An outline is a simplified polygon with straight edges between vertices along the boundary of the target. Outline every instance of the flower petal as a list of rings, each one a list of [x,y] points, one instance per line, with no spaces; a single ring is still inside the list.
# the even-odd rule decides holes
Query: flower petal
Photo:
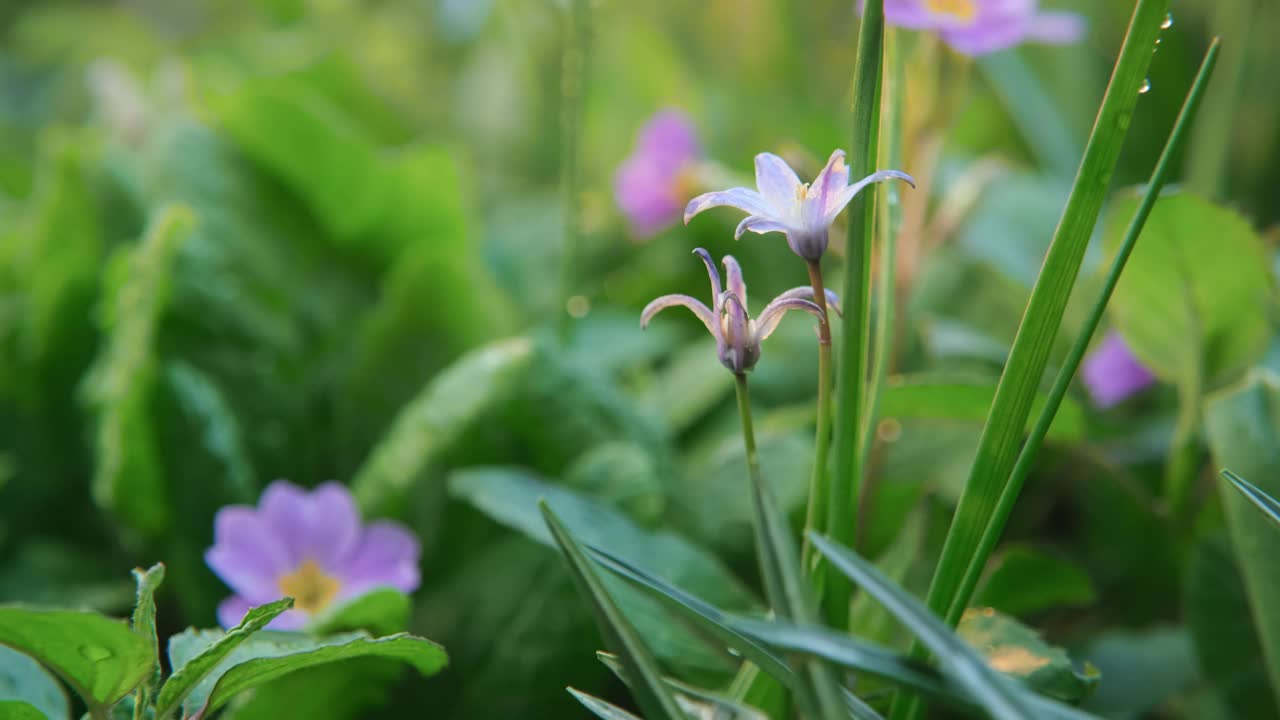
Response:
[[[687,295],[679,294],[673,294],[660,297],[650,302],[643,310],[641,314],[641,328],[646,327],[654,315],[663,310],[677,305],[686,307],[694,313],[703,323],[714,337],[719,337],[719,329],[715,321],[712,311],[703,303]]]
[[[748,302],[747,290],[740,265],[733,256],[727,255],[722,260],[726,270],[726,291],[737,298],[744,313]]]
[[[1156,378],[1131,352],[1121,336],[1112,330],[1084,362],[1081,377],[1095,406],[1106,409],[1113,406],[1153,384]]]
[[[914,188],[916,183],[911,176],[897,170],[882,170],[868,176],[828,198],[828,203],[824,208],[823,224],[828,227],[839,214],[860,191],[868,185],[893,179],[903,180]]]
[[[800,310],[811,313],[820,320],[824,317],[822,310],[812,301],[793,297],[789,298],[780,297],[768,304],[758,317],[756,327],[756,341],[761,342],[769,337],[777,327],[786,312],[792,310]]]
[[[342,576],[343,586],[338,596],[344,599],[356,597],[378,587],[392,587],[409,594],[417,589],[420,583],[419,557],[420,545],[416,537],[398,525],[388,522],[373,522],[367,526],[358,547],[350,557]]]
[[[713,299],[718,298],[722,291],[720,277],[713,260],[708,251],[699,247],[693,251],[703,262],[707,269],[711,285]]]
[[[745,232],[750,231],[760,234],[765,234],[771,232],[779,232],[786,233],[792,230],[790,227],[767,217],[756,215],[750,215],[738,224],[734,234],[735,240],[740,239]]]
[[[760,153],[755,158],[756,180],[759,193],[773,209],[773,213],[752,213],[786,217],[794,206],[797,198],[797,191],[801,186],[801,181],[792,168],[780,157],[771,153]]]
[[[1028,39],[1047,44],[1069,44],[1077,42],[1084,37],[1087,27],[1085,20],[1078,14],[1066,12],[1042,12],[1033,17],[1027,32]]]
[[[284,540],[259,512],[247,506],[228,506],[219,510],[215,517],[215,543],[205,554],[206,563],[228,586],[251,602],[269,602],[281,597],[277,580],[295,566]]]
[[[696,215],[712,207],[727,206],[736,208],[751,214],[758,214],[769,215],[773,214],[773,209],[758,192],[745,188],[733,188],[728,190],[707,193],[696,197],[687,204],[684,215],[685,225]]]
[[[770,304],[772,305],[780,300],[793,299],[801,299],[812,300],[814,296],[813,288],[810,286],[799,286],[786,291],[777,296]],[[842,316],[842,310],[838,296],[832,289],[825,289],[825,295],[828,307],[836,312],[836,314]]]
[[[828,214],[827,209],[834,205],[839,195],[849,184],[849,169],[845,161],[845,152],[837,148],[831,155],[826,165],[812,184],[806,196],[805,209],[806,218],[825,218]]]
[[[309,559],[315,561],[324,569],[331,571],[341,566],[346,555],[352,551],[359,538],[360,528],[360,516],[350,492],[342,485],[330,482],[319,486],[309,493],[296,485],[283,481],[278,481],[271,484],[264,493],[260,505],[264,516],[290,551],[294,568]]]

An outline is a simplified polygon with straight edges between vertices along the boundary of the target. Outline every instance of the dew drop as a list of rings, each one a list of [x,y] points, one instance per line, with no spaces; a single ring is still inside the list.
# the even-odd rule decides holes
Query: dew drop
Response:
[[[1162,30],[1166,30],[1172,27],[1174,23],[1174,19],[1171,13],[1167,13],[1160,27]]]
[[[1151,84],[1149,79],[1145,78],[1144,79],[1138,90],[1139,94],[1145,94],[1151,90]]]

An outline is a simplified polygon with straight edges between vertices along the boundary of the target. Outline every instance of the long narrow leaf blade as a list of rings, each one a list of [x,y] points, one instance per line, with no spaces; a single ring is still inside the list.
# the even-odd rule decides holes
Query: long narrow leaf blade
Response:
[[[1023,694],[1012,682],[991,668],[975,651],[970,648],[944,623],[930,612],[920,601],[885,578],[874,566],[851,551],[814,532],[809,539],[832,565],[879,602],[937,656],[943,673],[970,691],[976,700],[998,720],[1023,720],[1036,717]]]
[[[1249,500],[1269,519],[1280,526],[1280,502],[1251,483],[1228,470],[1222,470],[1221,475],[1233,484],[1236,489]]]
[[[1053,424],[1071,383],[1097,329],[1127,261],[1166,182],[1173,160],[1179,154],[1216,64],[1219,45],[1215,38],[1208,50],[1154,170],[1138,209],[1128,227],[1124,238],[1088,318],[1071,348],[1032,430],[1019,454],[1009,481],[1002,490],[993,517],[985,529],[978,548],[971,557],[961,584],[944,616],[951,622],[956,622],[966,608],[988,559],[996,545],[1019,494],[1033,466],[1035,457]]]
[[[592,567],[583,550],[569,534],[546,502],[540,502],[539,506],[548,528],[566,559],[579,592],[590,602],[600,628],[610,647],[621,659],[628,676],[633,679],[632,692],[648,720],[682,720],[683,716],[678,704],[664,683],[655,658],[616,605]]]

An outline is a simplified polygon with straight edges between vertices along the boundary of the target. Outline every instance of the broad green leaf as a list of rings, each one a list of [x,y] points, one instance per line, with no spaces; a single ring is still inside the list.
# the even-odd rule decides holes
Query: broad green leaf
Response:
[[[1060,607],[1089,605],[1095,600],[1096,592],[1091,578],[1078,565],[1025,545],[1015,545],[1003,549],[993,563],[992,567],[976,595],[978,604],[992,607],[1008,615],[1023,616]]]
[[[882,397],[880,415],[884,417],[981,421],[987,417],[997,388],[991,385],[939,382],[908,376],[897,376],[889,378],[889,384]],[[1080,439],[1085,431],[1085,411],[1078,403],[1068,400],[1060,407],[1048,436],[1061,440]],[[1047,399],[1044,394],[1037,394],[1031,412],[1037,416],[1044,407]]]
[[[1084,709],[1108,717],[1141,717],[1195,684],[1199,679],[1196,666],[1196,653],[1185,629],[1158,626],[1141,632],[1123,631],[1110,631],[1103,634],[1079,652],[1096,665],[1105,679],[1083,703]],[[1263,676],[1263,693],[1269,699]],[[1255,665],[1256,672],[1261,676],[1266,674]]]
[[[1226,537],[1218,536],[1202,540],[1192,557],[1185,584],[1185,616],[1193,651],[1188,653],[1212,691],[1241,718],[1275,718],[1279,716],[1276,697],[1269,683],[1268,665],[1265,659],[1257,624],[1240,566]],[[1170,694],[1178,688],[1167,688]]]
[[[69,720],[70,707],[67,695],[60,683],[53,677],[35,659],[0,644],[0,708],[4,702],[20,702],[28,704],[40,714],[35,717],[46,717],[50,720]],[[6,717],[4,710],[0,709],[0,718]]]
[[[404,406],[383,438],[372,450],[352,482],[352,490],[363,510],[371,514],[384,514],[399,511],[411,486],[470,424],[484,412],[508,397],[524,374],[532,353],[532,344],[528,339],[516,338],[495,343],[465,355],[435,378]]]
[[[850,551],[815,533],[810,533],[810,539],[832,566],[874,597],[915,635],[938,659],[942,672],[958,685],[966,688],[979,703],[997,720],[1022,720],[1035,717],[1024,695],[1009,681],[1000,676],[976,653],[964,644],[945,623],[930,613],[923,603],[889,581],[871,564]]]
[[[1065,650],[1047,644],[1038,633],[1009,617],[987,608],[967,610],[956,630],[960,637],[983,656],[991,667],[1022,682],[1042,694],[1065,702],[1076,703],[1089,694],[1098,682],[1099,674],[1096,668],[1086,663],[1082,670],[1077,670]]]
[[[307,629],[313,635],[326,635],[344,631],[363,630],[377,636],[389,635],[407,629],[412,604],[406,594],[393,588],[380,588],[369,592],[338,607],[310,624]]]
[[[734,609],[747,609],[755,604],[750,591],[710,553],[669,531],[641,529],[617,510],[569,490],[546,482],[527,471],[511,468],[478,468],[456,471],[449,479],[450,495],[471,504],[494,520],[546,545],[552,545],[552,536],[540,522],[536,503],[544,499],[560,520],[579,541],[590,546],[608,548],[610,552],[627,561],[645,564],[675,584],[705,597],[713,604]]]
[[[1251,480],[1262,491],[1273,496],[1280,494],[1280,378],[1264,371],[1253,371],[1244,383],[1210,399],[1206,405],[1205,426],[1215,462]],[[1218,483],[1235,554],[1240,566],[1257,632],[1262,645],[1273,692],[1280,694],[1280,565],[1275,562],[1276,529],[1269,518],[1258,511],[1252,501],[1227,484]]]
[[[18,700],[0,700],[0,720],[46,720],[49,716],[34,706],[24,701]]]
[[[1236,212],[1185,192],[1162,196],[1148,218],[1142,242],[1135,248],[1111,302],[1112,320],[1136,356],[1164,380],[1180,382],[1195,372],[1208,387],[1223,385],[1262,357],[1271,330],[1265,313],[1240,311],[1244,308],[1261,308],[1269,301],[1274,283],[1265,244],[1246,219]],[[1114,253],[1140,200],[1131,193],[1115,203],[1103,233],[1107,249]]]
[[[147,678],[153,669],[154,659],[147,638],[131,629],[126,623],[89,612],[10,606],[0,606],[0,645],[6,645],[39,661],[65,681],[93,708],[113,705]]]
[[[160,689],[155,704],[157,718],[163,718],[182,704],[191,712],[202,707],[217,677],[210,677],[217,667],[243,643],[282,613],[293,606],[293,599],[286,598],[275,602],[254,608],[248,612],[239,624],[226,632],[189,630],[169,639],[169,656],[172,673]]]
[[[610,703],[570,687],[566,689],[570,694],[595,715],[603,720],[642,720],[636,716]]]
[[[656,414],[660,414],[674,431],[684,430],[732,393],[733,379],[716,361],[708,362],[714,355],[714,342],[707,337],[678,347],[648,388],[641,402]]]
[[[394,700],[396,682],[402,678],[404,667],[396,660],[378,657],[366,657],[307,668],[276,679],[253,690],[243,702],[237,700],[224,716],[236,720],[279,720],[283,718],[323,718],[327,720],[346,720],[379,715],[378,711]]]
[[[565,470],[564,484],[592,497],[605,501],[626,512],[629,517],[646,526],[656,525],[661,521],[667,500],[665,489],[652,459],[643,448],[628,442],[607,442],[588,449]]]
[[[380,638],[372,638],[362,633],[348,633],[319,639],[296,633],[262,632],[241,642],[206,673],[181,703],[187,712],[212,713],[241,692],[258,687],[301,670],[338,662],[363,658],[384,658],[396,660],[412,666],[423,676],[433,675],[445,666],[448,658],[442,648],[428,640],[403,633]],[[226,636],[222,632],[189,630],[171,639],[170,654],[176,666],[181,659],[198,657],[205,650],[217,644]]]
[[[626,677],[630,679],[633,696],[648,717],[657,720],[679,720],[684,715],[663,680],[660,669],[651,651],[636,630],[623,615],[580,546],[560,521],[546,500],[539,500],[538,505],[553,540],[565,557],[579,591],[591,605],[601,633],[609,647],[618,654],[624,666]]]
[[[159,446],[160,440],[152,411],[158,385],[157,338],[160,323],[167,309],[178,251],[190,234],[195,220],[189,208],[169,205],[156,212],[140,244],[126,255],[117,255],[111,270],[101,325],[108,338],[83,388],[86,401],[96,420],[95,444],[97,464],[92,486],[95,502],[116,514],[128,526],[153,536],[167,529],[172,519],[172,509]]]
[[[1220,473],[1228,481],[1274,523],[1280,524],[1280,502],[1251,483],[1226,469]]]

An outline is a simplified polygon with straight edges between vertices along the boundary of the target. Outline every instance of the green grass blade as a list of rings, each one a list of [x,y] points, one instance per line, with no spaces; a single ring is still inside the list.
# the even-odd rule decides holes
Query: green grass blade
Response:
[[[866,382],[871,316],[871,245],[873,238],[877,185],[858,193],[848,207],[847,263],[844,287],[844,309],[837,375],[834,468],[830,475],[825,531],[844,544],[855,544],[857,514],[854,502],[859,495],[865,463],[859,438],[866,402]],[[863,177],[877,171],[879,150],[879,100],[883,67],[884,23],[883,0],[869,0],[864,3],[853,76],[853,120],[849,164],[851,177]],[[824,594],[820,601],[826,622],[840,629],[848,629],[851,585],[841,574],[827,571],[814,575]]]
[[[581,704],[599,718],[603,720],[642,720],[636,716],[612,704],[588,694],[570,687],[566,690]]]
[[[1249,500],[1269,519],[1280,526],[1280,502],[1251,483],[1228,470],[1222,470],[1221,475],[1233,484],[1236,489]]]
[[[856,720],[884,720],[883,716],[871,706],[848,690],[844,690],[843,694],[850,716]]]
[[[831,564],[879,602],[919,639],[938,659],[942,673],[967,690],[996,720],[1022,720],[1036,717],[1025,696],[1014,683],[994,670],[947,625],[934,615],[917,599],[885,578],[874,566],[849,549],[842,547],[826,537],[814,534],[810,539]]]
[[[616,605],[592,567],[584,552],[570,535],[546,502],[540,502],[539,506],[548,528],[565,557],[578,590],[590,602],[603,636],[610,647],[621,659],[628,676],[633,679],[632,692],[648,720],[682,720],[684,715],[663,681],[655,658]]]
[[[1179,155],[1216,64],[1219,46],[1216,38],[1209,48],[1153,172],[1139,207],[1131,221],[1101,290],[1056,379],[1037,421],[1019,455],[1009,481],[1002,490],[993,516],[984,531],[978,547],[969,560],[966,572],[944,615],[951,624],[957,623],[968,604],[983,570],[1001,535],[1023,486],[1032,469],[1036,455],[1051,427],[1121,276],[1124,267],[1167,180],[1173,159]]]
[[[935,612],[946,613],[957,595],[970,561],[995,513],[998,498],[1009,480],[1023,437],[1023,430],[1071,291],[1104,200],[1131,120],[1168,8],[1169,0],[1139,0],[1065,209],[1035,285],[1009,355],[971,471],[954,516],[928,596],[928,606]]]

